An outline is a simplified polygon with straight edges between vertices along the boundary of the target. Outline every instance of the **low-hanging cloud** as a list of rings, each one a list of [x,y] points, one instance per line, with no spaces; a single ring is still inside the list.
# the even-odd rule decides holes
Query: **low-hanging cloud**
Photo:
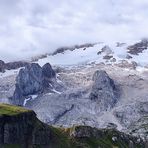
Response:
[[[148,36],[148,18],[147,20],[148,12],[148,0],[129,0],[131,1],[123,0],[67,0],[11,0],[0,0],[0,59],[9,61],[12,60],[16,60],[40,54],[47,52],[52,52],[56,48],[60,46],[67,46],[75,44],[79,44],[89,42],[97,42],[104,41],[108,42],[117,41],[125,41],[140,39]]]

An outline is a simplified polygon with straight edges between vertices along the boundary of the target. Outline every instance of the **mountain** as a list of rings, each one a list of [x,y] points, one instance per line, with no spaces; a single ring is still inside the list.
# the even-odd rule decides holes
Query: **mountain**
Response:
[[[43,123],[37,119],[36,115],[33,111],[22,108],[21,107],[13,106],[5,104],[0,104],[0,146],[6,148],[6,147],[13,148],[27,148],[31,147],[38,148],[38,147],[45,148],[49,147],[56,148],[74,148],[83,147],[94,148],[103,147],[101,148],[116,147],[143,148],[146,146],[142,139],[130,136],[116,130],[112,129],[98,129],[86,126],[75,126],[71,128],[63,129],[65,128],[58,128],[49,126]]]
[[[148,55],[148,41],[144,39],[140,41],[135,41],[127,43],[100,43],[77,45],[70,47],[63,47],[59,48],[52,53],[43,55],[33,58],[24,65],[18,67],[7,69],[0,73],[0,102],[5,103],[22,106],[29,109],[34,110],[40,120],[51,126],[55,126],[64,128],[68,128],[74,125],[94,127],[99,129],[102,128],[107,128],[116,129],[127,134],[131,134],[135,136],[140,137],[145,141],[148,141],[148,136],[147,134],[148,130],[147,126],[148,108],[148,63],[147,59]],[[4,64],[6,62],[1,62],[0,66]]]

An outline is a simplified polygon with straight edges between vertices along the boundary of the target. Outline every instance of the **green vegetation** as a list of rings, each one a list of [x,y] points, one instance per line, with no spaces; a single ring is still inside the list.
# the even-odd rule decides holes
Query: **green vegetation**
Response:
[[[52,143],[53,143],[52,147],[55,148],[99,148],[97,147],[106,148],[129,148],[129,143],[130,139],[126,139],[129,137],[125,137],[124,134],[118,131],[114,130],[103,130],[94,129],[98,131],[95,131],[96,135],[92,135],[91,137],[79,137],[81,138],[74,137],[72,136],[72,132],[74,132],[75,128],[76,128],[78,127],[67,128],[69,129],[50,127],[53,133],[53,139]],[[133,140],[134,148],[142,148],[142,145],[140,144],[134,144],[135,140],[134,142]],[[117,137],[117,138],[114,142],[113,137]],[[77,128],[84,128],[82,127],[84,126],[81,126]],[[93,130],[93,129],[94,128],[90,129]],[[56,143],[57,145],[54,144]]]
[[[2,115],[6,115],[10,116],[17,115],[22,113],[31,112],[31,111],[18,106],[14,106],[6,104],[0,104],[0,117]]]
[[[9,122],[10,131],[12,128],[14,133],[15,129],[18,133],[21,133],[25,127],[25,134],[27,130],[31,131],[27,136],[27,138],[32,138],[34,137],[36,141],[36,145],[31,141],[29,141],[28,145],[30,145],[26,147],[39,148],[91,148],[129,148],[130,142],[131,140],[132,142],[132,146],[135,148],[144,148],[143,143],[136,143],[136,138],[130,136],[116,130],[112,129],[100,129],[94,128],[87,126],[75,126],[71,128],[61,128],[57,127],[49,126],[46,124],[37,119],[35,115],[31,116],[28,114],[26,115],[31,117],[29,118],[25,118],[25,120],[20,122],[16,120],[17,119],[18,116],[15,116],[15,117],[13,121],[12,126]],[[0,104],[0,116],[10,116],[11,119],[13,115],[22,115],[23,113],[27,113],[29,112],[34,113],[33,111],[25,109],[21,107],[4,104]],[[1,146],[0,144],[0,148],[21,148],[23,147],[19,144],[10,144],[12,143]],[[19,127],[19,130],[16,130],[16,127]],[[43,143],[47,144],[48,145],[43,145]],[[22,137],[25,135],[21,135]],[[16,123],[14,121],[15,119]],[[26,143],[23,144],[26,145]],[[28,120],[30,121],[25,121]]]

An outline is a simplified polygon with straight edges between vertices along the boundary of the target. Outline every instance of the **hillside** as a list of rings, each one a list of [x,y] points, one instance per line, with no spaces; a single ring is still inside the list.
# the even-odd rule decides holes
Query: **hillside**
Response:
[[[0,104],[0,146],[4,148],[31,148],[29,147],[40,148],[75,148],[79,147],[84,148],[99,148],[97,147],[106,148],[114,148],[112,147],[121,148],[144,148],[144,144],[141,139],[127,135],[115,130],[107,129],[99,129],[93,128],[86,126],[78,126],[70,128],[65,129],[63,128],[58,128],[49,126],[43,123],[37,119],[36,115],[33,111],[24,109],[24,108],[13,106],[5,104]]]

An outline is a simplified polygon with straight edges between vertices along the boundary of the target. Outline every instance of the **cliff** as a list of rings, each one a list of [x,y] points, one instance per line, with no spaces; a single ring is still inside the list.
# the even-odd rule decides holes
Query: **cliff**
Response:
[[[140,148],[145,148],[144,143],[141,139],[127,135],[118,131],[114,129],[98,129],[86,126],[78,126],[70,128],[65,129],[63,128],[57,128],[49,126],[45,124],[38,120],[34,111],[28,110],[20,107],[8,105],[6,104],[0,104],[0,148],[79,148],[99,148],[97,147],[104,148]]]

